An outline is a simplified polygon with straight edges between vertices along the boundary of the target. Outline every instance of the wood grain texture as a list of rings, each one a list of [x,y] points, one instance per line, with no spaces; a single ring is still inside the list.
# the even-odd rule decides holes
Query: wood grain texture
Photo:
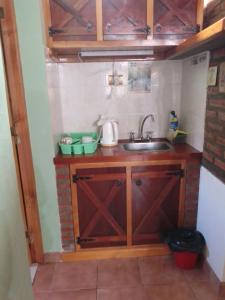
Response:
[[[20,142],[16,145],[16,149],[19,165],[23,196],[25,210],[28,230],[31,235],[30,249],[32,262],[43,262],[43,250],[41,232],[38,208],[36,191],[34,174],[31,150],[29,131],[26,110],[25,97],[23,85],[22,73],[19,54],[19,49],[17,35],[16,22],[13,1],[9,0],[0,0],[0,6],[4,8],[5,18],[1,20],[3,48],[5,63],[6,75],[8,86],[9,104],[9,108],[11,111],[12,121],[15,133],[19,136]]]
[[[102,41],[103,39],[103,13],[102,4],[103,6],[102,0],[96,0],[96,13],[97,29],[97,41]]]
[[[107,248],[98,249],[84,250],[76,252],[66,253],[62,253],[61,257],[64,262],[80,261],[84,260],[97,259],[106,259],[121,258],[136,257],[149,256],[153,256],[158,255],[156,256],[166,255],[170,254],[170,251],[168,247],[164,244],[154,244],[156,245],[144,246],[136,246],[128,248],[129,247],[116,247],[109,249],[111,248],[105,249]]]
[[[126,196],[127,214],[127,245],[130,246],[132,245],[132,189],[131,172],[131,167],[129,166],[127,167],[126,168]]]
[[[182,43],[174,49],[173,50],[169,50],[166,55],[168,59],[179,59],[187,57],[201,52],[218,48],[225,45],[225,18],[223,18],[212,25],[203,30],[186,41]]]

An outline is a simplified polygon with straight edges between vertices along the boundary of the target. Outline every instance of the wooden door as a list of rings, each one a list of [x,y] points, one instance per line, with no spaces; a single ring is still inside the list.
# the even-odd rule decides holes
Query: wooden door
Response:
[[[147,0],[103,0],[103,22],[104,40],[118,40],[142,39],[146,39],[147,35]]]
[[[154,38],[187,38],[197,32],[200,29],[197,25],[197,18],[198,0],[154,0]]]
[[[182,173],[179,165],[174,165],[168,166],[135,167],[132,171],[132,217],[133,239],[133,245],[158,243],[162,242],[162,238],[164,233],[174,229],[178,227],[179,209],[180,181]]]
[[[92,0],[49,0],[50,7],[51,25],[49,30],[49,34],[53,37],[53,41],[78,40],[96,40],[96,1]]]
[[[30,139],[28,124],[24,91],[22,74],[17,35],[16,21],[13,3],[13,0],[0,0],[0,33],[1,37],[4,62],[7,85],[8,100],[8,104],[11,126],[11,132],[12,136],[17,169],[18,182],[21,199],[21,205],[24,218],[24,222],[31,262],[43,263],[43,250],[42,239],[38,207],[35,181],[32,158]]]
[[[76,236],[76,241],[80,246],[82,248],[105,247],[126,245],[127,241],[126,232],[126,175],[125,168],[102,168],[100,169],[82,169],[76,170],[76,174],[73,175],[73,181],[76,185],[77,193],[77,200],[79,224],[79,236]]]

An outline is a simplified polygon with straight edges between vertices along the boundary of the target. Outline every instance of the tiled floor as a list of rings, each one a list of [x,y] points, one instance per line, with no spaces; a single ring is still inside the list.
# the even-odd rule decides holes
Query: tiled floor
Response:
[[[118,300],[122,299],[129,300],[223,300],[218,298],[212,286],[210,278],[204,271],[199,269],[188,271],[184,271],[176,268],[172,257],[142,257],[144,258],[123,259],[92,261],[88,261],[73,263],[61,263],[39,266],[33,287],[36,300]]]

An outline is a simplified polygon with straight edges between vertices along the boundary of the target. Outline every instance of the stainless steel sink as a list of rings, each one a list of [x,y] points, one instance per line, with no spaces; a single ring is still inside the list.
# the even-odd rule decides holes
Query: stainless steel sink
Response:
[[[169,143],[165,142],[139,142],[137,143],[133,142],[131,143],[127,143],[123,145],[123,148],[127,151],[152,151],[156,152],[160,151],[160,152],[172,150],[174,148]]]

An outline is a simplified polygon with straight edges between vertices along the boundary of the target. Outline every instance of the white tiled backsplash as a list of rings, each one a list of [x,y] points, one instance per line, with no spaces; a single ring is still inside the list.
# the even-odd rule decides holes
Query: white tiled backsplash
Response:
[[[165,137],[168,127],[168,117],[170,109],[176,110],[179,117],[180,111],[180,107],[182,76],[182,62],[178,61],[161,61],[151,63],[152,84],[151,93],[139,93],[129,92],[127,84],[128,62],[119,62],[115,63],[115,68],[119,74],[123,74],[125,79],[125,84],[123,87],[115,88],[110,96],[110,89],[106,83],[106,75],[112,73],[112,63],[51,64],[47,63],[47,70],[50,102],[52,115],[52,120],[53,134],[57,141],[58,135],[64,132],[83,131],[90,131],[96,129],[95,122],[101,114],[111,118],[117,119],[119,123],[119,134],[120,138],[127,138],[130,131],[138,132],[139,123],[143,116],[150,113],[154,114],[156,123],[146,122],[145,131],[154,130],[154,137]]]

